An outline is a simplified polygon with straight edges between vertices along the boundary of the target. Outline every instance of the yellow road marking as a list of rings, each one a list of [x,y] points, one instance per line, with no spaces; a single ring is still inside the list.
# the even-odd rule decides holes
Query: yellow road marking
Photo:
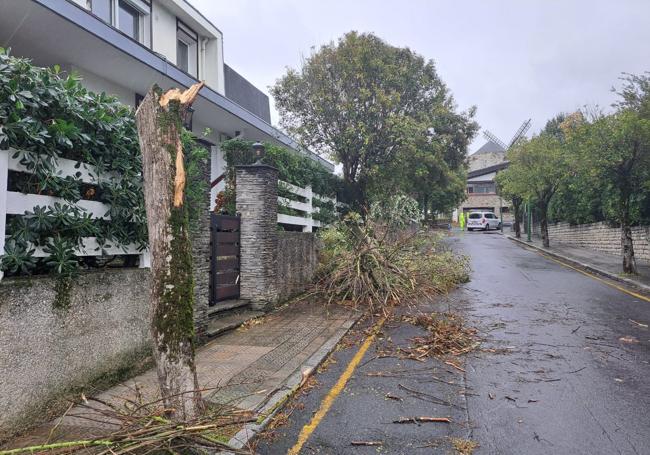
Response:
[[[538,254],[548,259],[580,273],[591,278],[601,282],[620,291],[637,298],[645,301],[650,303],[650,298],[624,288],[590,273],[570,265],[560,260],[554,258],[550,256],[538,251]]]
[[[366,352],[376,337],[378,332],[386,321],[386,317],[382,317],[373,328],[372,334],[368,336],[335,384],[330,390],[323,400],[318,410],[309,423],[303,427],[294,446],[287,452],[287,455],[297,455],[300,451],[305,443],[328,412],[335,400],[344,388],[363,358]]]

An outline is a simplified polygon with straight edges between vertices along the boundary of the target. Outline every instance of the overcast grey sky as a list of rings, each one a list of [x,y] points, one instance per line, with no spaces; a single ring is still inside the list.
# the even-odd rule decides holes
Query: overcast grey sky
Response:
[[[538,131],[550,117],[561,111],[571,111],[586,104],[598,104],[607,108],[616,96],[610,92],[621,72],[641,73],[650,69],[650,0],[538,0],[410,1],[358,0],[189,0],[223,32],[225,61],[265,92],[285,71],[285,67],[299,67],[302,57],[310,54],[311,48],[336,39],[348,31],[373,32],[393,45],[409,47],[426,58],[434,60],[439,73],[454,95],[461,110],[476,104],[478,123],[507,142],[524,119],[533,118],[532,131]],[[483,143],[481,135],[472,146],[471,153]],[[273,123],[278,123],[277,113],[272,112]]]

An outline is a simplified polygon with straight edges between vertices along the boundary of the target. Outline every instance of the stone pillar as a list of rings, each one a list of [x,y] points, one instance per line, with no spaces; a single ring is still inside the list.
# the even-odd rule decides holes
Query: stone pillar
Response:
[[[204,340],[209,318],[208,313],[210,293],[211,253],[211,236],[210,225],[211,221],[210,166],[210,157],[207,163],[202,167],[202,171],[199,177],[203,180],[207,188],[200,203],[200,215],[198,219],[190,221],[190,236],[193,260],[192,264],[194,283],[194,320],[196,337],[200,340]]]
[[[240,240],[240,295],[242,299],[250,300],[254,308],[261,309],[278,300],[277,268],[277,247],[278,243],[277,220],[278,169],[265,165],[236,166],[236,209],[241,217]]]

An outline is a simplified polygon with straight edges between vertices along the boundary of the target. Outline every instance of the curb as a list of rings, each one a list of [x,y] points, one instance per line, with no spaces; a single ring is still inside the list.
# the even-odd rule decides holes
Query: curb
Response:
[[[515,242],[529,247],[560,260],[568,263],[573,266],[592,272],[615,281],[623,283],[650,294],[650,286],[643,284],[638,281],[620,276],[612,272],[604,270],[557,253],[538,246],[523,240],[518,239],[509,235],[504,235],[509,239]]]
[[[277,391],[266,400],[265,405],[256,412],[263,420],[246,424],[238,433],[229,440],[228,445],[234,448],[239,449],[245,448],[252,439],[265,429],[275,415],[281,410],[283,406],[300,387],[303,381],[314,373],[316,369],[334,349],[339,342],[356,323],[361,318],[362,314],[358,314],[346,322],[308,359],[290,376],[286,380],[281,389]],[[230,455],[233,453],[225,451],[219,453],[222,455]]]

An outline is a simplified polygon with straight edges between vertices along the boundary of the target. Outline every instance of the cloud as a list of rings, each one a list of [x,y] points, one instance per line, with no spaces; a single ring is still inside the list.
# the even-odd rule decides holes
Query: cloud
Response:
[[[193,4],[223,31],[225,61],[265,92],[284,72],[287,66],[297,67],[310,50],[339,37],[349,30],[372,31],[394,45],[406,46],[436,62],[439,73],[452,91],[461,110],[474,105],[478,107],[477,119],[481,125],[507,141],[524,119],[533,118],[533,131],[540,129],[550,117],[561,111],[571,111],[586,104],[610,105],[616,96],[610,92],[621,72],[639,73],[650,69],[650,27],[646,26],[650,13],[650,2],[643,0],[585,0],[568,2],[556,0],[433,1],[337,0],[322,2],[307,0],[242,0],[232,1],[192,0]],[[483,144],[480,137],[473,143],[473,150]],[[272,120],[278,120],[274,111]]]

